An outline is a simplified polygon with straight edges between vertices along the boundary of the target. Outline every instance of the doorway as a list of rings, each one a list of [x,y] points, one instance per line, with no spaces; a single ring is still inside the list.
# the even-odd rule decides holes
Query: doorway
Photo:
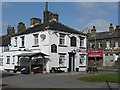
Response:
[[[68,71],[75,71],[75,53],[69,53],[69,67]]]

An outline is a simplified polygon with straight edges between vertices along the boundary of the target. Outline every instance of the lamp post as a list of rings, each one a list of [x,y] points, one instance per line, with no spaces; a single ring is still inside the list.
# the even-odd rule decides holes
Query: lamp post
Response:
[[[95,65],[96,63],[96,31],[95,33]]]

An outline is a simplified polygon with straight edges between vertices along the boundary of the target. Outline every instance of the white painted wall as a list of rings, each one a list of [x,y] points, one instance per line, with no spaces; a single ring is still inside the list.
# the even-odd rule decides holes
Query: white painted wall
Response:
[[[19,49],[24,50],[24,49],[28,50],[32,50],[30,51],[37,53],[37,52],[41,52],[46,54],[50,56],[47,57],[49,58],[47,63],[46,64],[46,68],[48,73],[52,66],[53,67],[59,67],[59,55],[58,53],[66,53],[66,57],[65,55],[66,61],[65,65],[67,68],[64,69],[66,72],[67,70],[69,63],[69,56],[68,52],[72,52],[70,51],[79,49],[80,45],[80,40],[79,36],[81,35],[75,34],[71,34],[69,33],[70,35],[67,35],[68,33],[62,32],[54,33],[54,31],[52,30],[48,30],[46,31],[42,31],[34,33],[27,34],[13,37],[11,39],[11,45],[12,45],[10,49],[11,52],[4,52],[4,69],[14,69],[14,64],[13,66],[11,62],[8,66],[8,64],[6,64],[6,56],[11,56],[11,61],[14,54],[15,55],[25,52],[26,51],[19,51]],[[65,45],[68,47],[59,47],[59,33],[63,33],[66,34],[65,37]],[[75,59],[75,68],[79,68],[80,64],[79,63],[80,54],[82,54],[82,52],[76,52]],[[77,40],[76,43],[77,41],[77,46],[75,47],[71,47],[70,44],[70,38],[71,36],[75,36]],[[33,34],[38,34],[39,46],[40,47],[31,47],[34,46],[34,38]],[[52,44],[56,44],[57,46],[57,53],[52,53],[51,52],[51,46]],[[21,38],[19,38],[23,36],[25,36],[25,48],[20,48],[21,46]],[[45,34],[46,36],[46,37],[43,41],[40,36],[42,35],[40,34]],[[15,43],[14,38],[17,37],[17,47],[14,47]],[[87,66],[86,65],[86,59],[83,64],[83,66]],[[84,45],[86,48],[86,38],[85,41]],[[16,62],[17,62],[17,56],[16,58]],[[85,70],[86,67],[83,69]],[[84,53],[84,54],[88,55],[85,53]],[[85,35],[84,37],[86,37]],[[16,64],[18,63],[14,63]]]

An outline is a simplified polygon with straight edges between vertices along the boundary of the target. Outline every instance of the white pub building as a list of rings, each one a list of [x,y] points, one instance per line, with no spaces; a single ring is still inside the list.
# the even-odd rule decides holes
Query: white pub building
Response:
[[[36,67],[34,69],[38,68],[39,68],[40,73],[45,71],[49,73],[51,70],[52,69],[58,68],[63,71],[65,72],[72,71],[86,71],[87,59],[87,55],[86,51],[87,47],[86,43],[87,39],[87,36],[81,32],[67,26],[63,24],[58,21],[58,14],[48,11],[48,3],[46,3],[46,7],[44,13],[44,19],[43,23],[41,23],[41,19],[36,18],[32,18],[31,21],[31,26],[25,30],[22,30],[23,25],[22,21],[21,23],[18,23],[22,25],[20,27],[21,31],[15,34],[11,37],[11,42],[9,47],[9,51],[5,52],[3,52],[3,69],[6,70],[15,70],[17,66],[19,69],[23,70],[25,69],[21,67],[26,67],[28,66],[30,71],[34,70],[32,67]]]

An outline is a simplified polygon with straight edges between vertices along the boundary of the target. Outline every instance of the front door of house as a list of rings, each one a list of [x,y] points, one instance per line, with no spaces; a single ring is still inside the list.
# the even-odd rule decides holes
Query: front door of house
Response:
[[[75,54],[73,53],[69,53],[69,71],[75,71]]]

